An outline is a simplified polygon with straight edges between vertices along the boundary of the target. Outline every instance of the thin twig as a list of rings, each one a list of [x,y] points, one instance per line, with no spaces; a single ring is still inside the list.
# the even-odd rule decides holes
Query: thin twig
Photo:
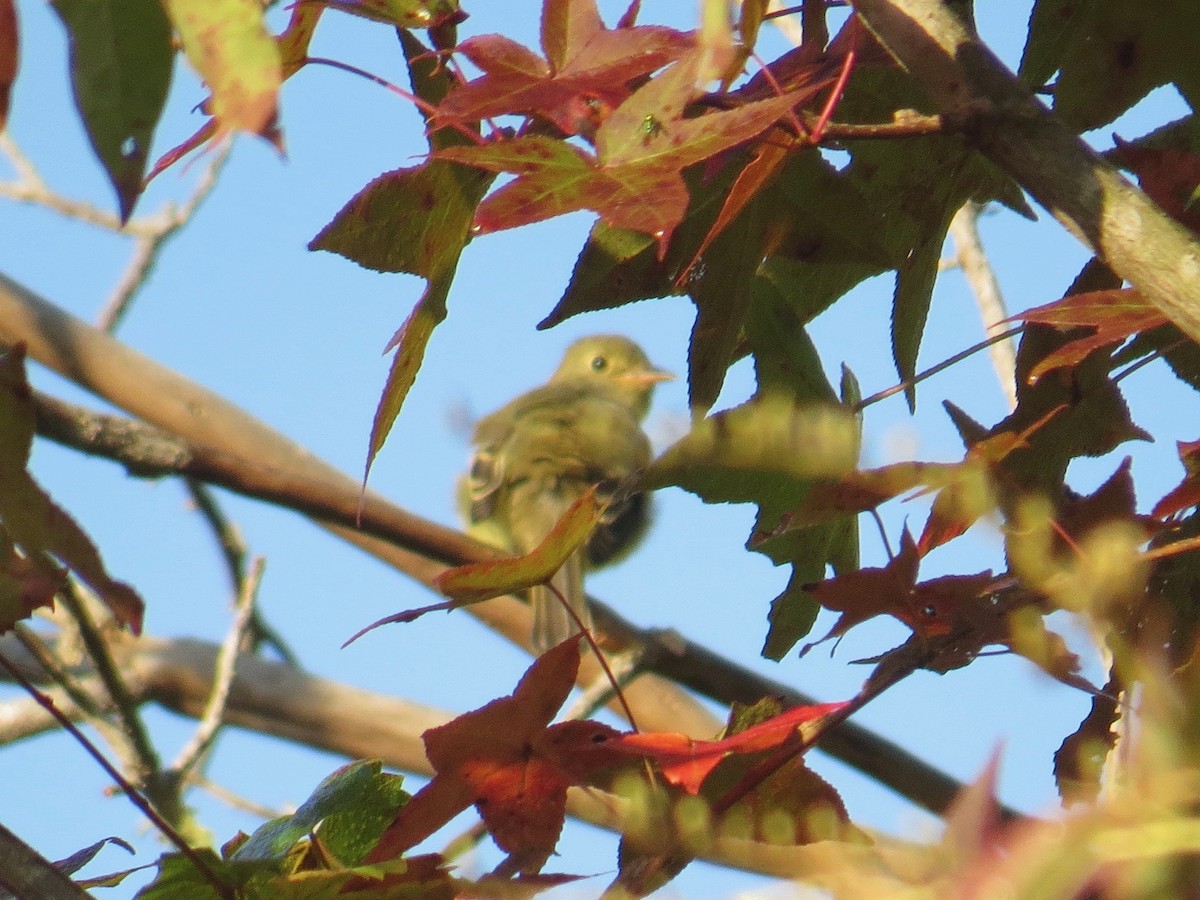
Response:
[[[127,762],[139,782],[145,785],[150,795],[172,820],[179,804],[170,792],[162,792],[155,776],[161,773],[161,760],[151,740],[139,713],[137,700],[128,689],[121,671],[113,658],[106,640],[89,612],[82,588],[70,580],[57,597],[78,628],[81,641],[97,673],[113,702],[116,715],[127,745]]]
[[[562,718],[567,720],[588,719],[605,706],[619,694],[620,688],[627,684],[641,672],[642,653],[636,648],[608,656],[605,676],[599,678],[585,688],[575,702],[562,714]]]
[[[245,589],[247,548],[237,528],[226,516],[211,488],[195,477],[184,477],[184,484],[193,502],[215,535],[223,557],[235,597],[242,596]],[[252,610],[250,622],[241,651],[250,652],[264,642],[273,647],[282,660],[292,665],[299,665],[298,659],[279,633],[266,620],[256,605]]]
[[[0,152],[7,156],[18,176],[16,181],[0,182],[0,197],[43,207],[70,219],[131,237],[135,243],[133,253],[98,318],[98,327],[111,332],[128,310],[134,296],[143,284],[166,243],[179,229],[189,221],[216,185],[218,175],[228,156],[231,144],[228,140],[217,150],[188,199],[179,206],[168,202],[158,212],[123,223],[117,215],[88,203],[71,199],[52,190],[46,183],[35,166],[8,134],[0,134]]]
[[[908,379],[861,400],[853,408],[856,413],[877,402],[899,393],[916,384],[962,361],[980,350],[1021,333],[1025,325],[1021,325],[980,342],[938,363]]]
[[[188,199],[178,207],[169,203],[155,215],[134,224],[133,229],[127,229],[135,238],[134,253],[97,318],[97,327],[109,332],[114,331],[129,309],[135,295],[144,283],[167,242],[176,232],[189,222],[216,185],[219,174],[228,158],[232,143],[227,137],[211,156],[208,164]]]
[[[85,750],[120,788],[130,800],[181,853],[190,861],[221,897],[234,900],[233,891],[219,879],[206,862],[158,812],[150,801],[110,763],[100,750],[79,729],[71,720],[58,709],[51,698],[36,688],[4,654],[0,651],[0,667],[6,670],[11,678],[23,687]]]
[[[988,337],[996,337],[1005,331],[1002,323],[1009,317],[998,281],[983,248],[977,224],[981,209],[978,203],[969,199],[955,214],[949,226],[949,234],[955,246],[956,256],[968,285],[975,298]],[[1010,411],[1016,407],[1015,352],[1011,342],[1003,339],[989,346],[989,354]]]
[[[95,720],[102,719],[100,708],[87,693],[80,688],[76,679],[62,667],[52,651],[47,647],[38,634],[22,622],[16,622],[13,627],[13,634],[37,661],[51,681],[59,686],[75,705],[95,724]]]
[[[19,176],[17,181],[0,182],[0,196],[19,202],[41,206],[56,212],[65,217],[114,232],[121,232],[123,228],[118,216],[88,203],[73,200],[56,193],[48,187],[29,158],[20,149],[7,132],[0,134],[0,149],[8,158]]]
[[[171,773],[182,783],[210,749],[224,720],[226,706],[233,681],[240,649],[248,635],[258,589],[261,583],[265,562],[262,557],[255,557],[251,562],[238,597],[233,620],[217,657],[212,689],[197,729],[171,768]]]
[[[295,812],[295,807],[275,809],[242,796],[199,774],[193,774],[189,779],[189,783],[206,792],[219,801],[236,810],[241,811],[265,820],[269,820]]]

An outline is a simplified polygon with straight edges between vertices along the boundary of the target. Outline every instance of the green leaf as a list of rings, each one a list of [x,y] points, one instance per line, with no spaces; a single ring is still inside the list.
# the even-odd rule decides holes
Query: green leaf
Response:
[[[416,168],[394,170],[376,179],[359,192],[309,244],[309,249],[333,251],[376,271],[409,273],[427,279],[427,287],[412,313],[387,346],[397,349],[373,420],[364,475],[364,482],[396,419],[419,370],[432,333],[447,314],[447,298],[462,251],[470,238],[472,218],[494,175],[435,158]],[[399,32],[415,94],[434,104],[449,89],[450,75],[432,64],[427,49],[415,37],[403,31]],[[430,148],[452,149],[466,138],[458,132],[440,132],[430,137]]]
[[[1173,83],[1194,109],[1200,101],[1200,65],[1191,51],[1194,36],[1200,29],[1200,7],[1191,0],[1162,0],[1154,4],[1125,3],[1112,0],[1094,0],[1072,13],[1070,27],[1062,29],[1070,38],[1061,49],[1060,73],[1055,86],[1054,110],[1066,123],[1083,132],[1109,124],[1158,86]],[[1058,44],[1059,37],[1044,40]]]
[[[171,28],[159,0],[53,0],[53,6],[68,31],[72,85],[76,104],[94,150],[116,192],[122,221],[128,219],[141,192],[152,138],[167,97],[172,67]]]
[[[1059,68],[1066,48],[1081,27],[1086,28],[1097,0],[1037,0],[1030,15],[1027,37],[1019,68],[1019,75],[1031,89],[1038,89],[1046,85]]]
[[[648,487],[681,486],[709,502],[755,502],[767,513],[779,515],[802,500],[815,478],[838,477],[853,469],[858,459],[859,429],[854,416],[840,406],[797,402],[788,396],[759,396],[738,407],[708,417],[694,424],[690,433],[663,453],[648,469],[645,482]]]
[[[751,287],[760,262],[764,223],[762,198],[755,198],[730,226],[725,228],[705,252],[698,276],[692,279],[688,290],[698,310],[690,337],[688,374],[689,402],[693,415],[701,415],[712,407],[720,392],[734,353],[750,303]]]
[[[806,400],[833,403],[837,398],[826,376],[816,348],[792,304],[778,293],[761,289],[757,283],[745,327],[746,337],[753,356],[759,394],[783,394]]]
[[[491,174],[444,161],[432,160],[419,168],[397,170],[379,177],[356,195],[310,243],[308,249],[335,252],[376,271],[403,272],[426,278],[429,284],[408,319],[388,345],[397,349],[373,421],[366,464],[367,472],[384,443],[419,370],[431,334],[447,313],[446,301],[461,252],[470,238],[470,225],[476,206],[492,180]]]
[[[407,794],[401,789],[402,777],[382,772],[382,763],[376,759],[356,761],[340,768],[324,779],[305,802],[291,815],[277,818],[260,827],[229,858],[236,862],[282,862],[287,859],[296,843],[315,833],[319,835],[324,848],[344,867],[358,866],[407,799]]]
[[[604,511],[596,498],[596,489],[592,488],[574,501],[538,546],[528,553],[521,556],[471,563],[444,571],[435,580],[436,588],[459,603],[466,604],[522,591],[537,585],[547,583],[562,567],[570,556],[588,539]]]
[[[664,256],[659,257],[659,244],[645,232],[610,226],[602,221],[595,224],[577,261],[570,283],[555,309],[538,325],[539,329],[552,327],[579,313],[616,307],[644,299],[684,294],[687,286],[678,282],[711,228],[723,203],[725,194],[737,173],[738,166],[726,166],[715,178],[696,167],[683,175],[689,198],[687,211],[676,230]]]
[[[168,15],[179,34],[188,60],[212,92],[210,111],[223,129],[244,131],[272,138],[277,111],[277,94],[282,81],[281,50],[266,29],[262,4],[256,0],[162,0]]]
[[[471,221],[477,204],[494,178],[489,174],[467,166],[434,159],[418,167],[393,170],[374,179],[348,202],[308,245],[310,250],[323,250],[336,253],[374,271],[412,274],[431,280],[454,269],[470,234]]]
[[[198,869],[189,858],[179,854],[165,854],[158,859],[158,874],[152,882],[141,889],[136,895],[137,900],[175,900],[185,897],[189,900],[223,900],[229,893],[219,893],[203,872]],[[258,867],[254,866],[234,866],[220,859],[210,848],[196,848],[194,852],[227,889],[245,883]]]
[[[761,652],[763,657],[777,661],[781,660],[797,643],[811,631],[821,608],[805,587],[821,579],[825,574],[823,565],[804,567],[796,565],[785,589],[772,601],[768,618],[769,630]]]
[[[968,199],[984,202],[997,198],[1022,214],[1032,215],[1014,182],[956,137],[929,136],[896,141],[846,141],[853,158],[844,174],[887,226],[878,232],[881,249],[897,272],[892,319],[892,351],[901,380],[913,378],[941,250],[952,214]],[[866,67],[855,72],[838,112],[849,121],[886,121],[902,108],[928,108],[928,100],[913,79],[899,76],[894,68]],[[910,406],[915,406],[915,390],[906,391]]]

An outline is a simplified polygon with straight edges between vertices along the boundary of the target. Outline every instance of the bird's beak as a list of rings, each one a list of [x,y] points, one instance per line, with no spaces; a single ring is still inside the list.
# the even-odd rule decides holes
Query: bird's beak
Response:
[[[675,380],[677,376],[667,371],[654,368],[649,370],[629,374],[621,376],[619,380],[638,387],[650,387],[658,383]]]

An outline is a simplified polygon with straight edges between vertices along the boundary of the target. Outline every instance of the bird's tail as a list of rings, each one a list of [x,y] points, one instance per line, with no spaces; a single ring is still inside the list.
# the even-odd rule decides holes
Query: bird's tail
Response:
[[[579,625],[567,610],[568,605],[586,629],[591,630],[591,618],[584,591],[582,551],[575,551],[550,581],[554,591],[543,584],[530,589],[533,615],[532,644],[535,652],[540,654],[580,631]],[[555,594],[556,589],[563,599]]]

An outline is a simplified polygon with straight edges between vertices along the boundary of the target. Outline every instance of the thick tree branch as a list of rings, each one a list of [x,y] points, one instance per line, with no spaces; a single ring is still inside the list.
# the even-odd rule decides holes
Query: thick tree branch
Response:
[[[452,714],[390,696],[341,684],[253,655],[240,656],[226,704],[226,723],[282,738],[350,758],[380,758],[390,767],[425,776],[433,775],[420,736],[424,730],[446,723]],[[114,650],[129,684],[140,702],[157,702],[172,711],[195,718],[201,715],[210,697],[219,650],[216,644],[190,639],[167,640],[147,637],[122,639]],[[745,840],[718,839],[704,858],[722,864],[780,877],[797,876],[810,869],[815,848],[767,845]],[[568,808],[572,816],[604,828],[620,830],[624,814],[618,799],[594,790],[571,789]],[[44,678],[42,670],[26,651],[12,639],[0,639],[0,648],[31,680]],[[11,718],[27,720],[30,730],[10,738],[27,737],[56,726],[51,719],[17,714]],[[75,717],[78,711],[68,703],[61,708]],[[790,693],[786,687],[777,686],[782,697]],[[756,677],[745,672],[747,687]]]
[[[853,0],[860,18],[894,57],[920,81],[946,118],[960,121],[959,128],[973,145],[1010,175],[1068,229],[1124,279],[1132,283],[1192,340],[1200,340],[1200,244],[1188,230],[1173,220],[1047,110],[941,0]]]
[[[613,646],[636,649],[642,667],[723,704],[753,703],[765,696],[777,697],[790,707],[817,703],[810,695],[761,676],[687,640],[675,631],[649,631],[640,629],[595,598],[589,598],[598,625]],[[186,473],[196,477],[196,454],[182,443],[148,426],[117,417],[97,414],[37,393],[38,431],[61,443],[117,461],[144,474],[165,475]],[[829,735],[821,748],[932,812],[942,812],[962,785],[903,750],[895,744],[849,722]],[[485,606],[490,622],[514,637],[528,635],[527,608],[509,601],[493,601]],[[300,507],[290,498],[279,499],[283,505],[349,525],[353,523],[335,508]],[[408,575],[432,588],[432,578],[442,570],[420,557],[413,558],[425,564],[404,568]],[[388,531],[386,520],[363,519],[364,528],[383,541],[402,541],[404,536]],[[480,555],[448,560],[457,564],[484,557]],[[97,436],[116,435],[118,439],[107,442]],[[494,611],[503,603],[507,604],[499,615]],[[143,441],[152,451],[142,451]]]
[[[0,274],[0,343],[26,343],[31,356],[172,435],[106,420],[94,421],[95,414],[60,403],[52,409],[55,425],[47,425],[50,406],[39,399],[39,429],[149,473],[182,472],[308,513],[328,529],[427,585],[448,565],[486,558],[494,551],[464,535],[399,509],[377,495],[366,495],[362,530],[354,528],[360,488],[357,482],[283,437],[249,414],[66,313]],[[636,679],[625,691],[643,729],[710,737],[720,728],[716,718],[668,677],[724,703],[775,695],[794,705],[815,702],[807,695],[761,678],[677,637],[662,640],[633,626],[602,603],[594,602],[595,619],[606,646],[618,651],[640,647],[651,672]],[[960,786],[957,781],[866,730],[847,723],[822,747],[926,809],[940,812]],[[499,598],[470,607],[470,611],[515,643],[525,646],[531,630],[528,606],[513,598]],[[590,655],[581,667],[581,684],[590,684],[600,677],[598,667]]]

